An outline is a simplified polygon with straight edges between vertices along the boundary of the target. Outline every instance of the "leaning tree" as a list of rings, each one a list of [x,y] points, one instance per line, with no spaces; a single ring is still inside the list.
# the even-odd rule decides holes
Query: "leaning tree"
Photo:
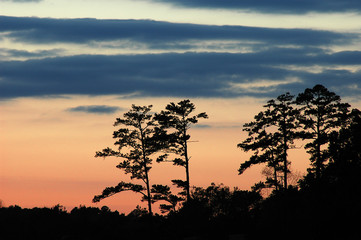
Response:
[[[151,168],[152,160],[151,156],[159,150],[160,145],[155,136],[157,131],[155,121],[152,114],[150,112],[153,105],[145,106],[140,106],[132,105],[131,109],[123,115],[123,118],[117,118],[113,126],[121,126],[118,130],[114,131],[113,136],[116,140],[114,144],[118,148],[114,150],[110,148],[106,148],[101,151],[96,152],[96,157],[117,157],[123,160],[115,167],[124,170],[125,174],[130,174],[132,179],[142,180],[143,184],[139,184],[121,181],[116,187],[108,187],[104,189],[101,195],[98,195],[93,198],[93,202],[98,202],[103,199],[123,191],[132,191],[143,195],[143,200],[148,201],[148,211],[151,216],[152,214],[152,204],[153,200],[151,194],[152,189],[150,187],[149,172]]]

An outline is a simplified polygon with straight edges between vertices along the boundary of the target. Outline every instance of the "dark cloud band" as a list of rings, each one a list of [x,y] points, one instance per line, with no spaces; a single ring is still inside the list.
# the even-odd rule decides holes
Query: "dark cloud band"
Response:
[[[361,66],[361,51],[345,51],[336,53],[330,52],[330,45],[345,44],[359,39],[358,35],[325,31],[302,29],[279,29],[233,26],[217,26],[161,22],[146,20],[107,20],[85,19],[51,19],[8,17],[0,16],[0,33],[2,37],[21,42],[44,43],[54,44],[59,42],[64,43],[79,43],[91,45],[94,41],[112,41],[127,40],[144,44],[151,48],[162,49],[170,53],[127,55],[79,55],[63,57],[58,57],[59,49],[30,52],[22,50],[0,48],[0,56],[13,55],[7,59],[35,59],[22,61],[0,60],[0,99],[7,99],[22,97],[36,97],[78,94],[90,95],[129,94],[139,93],[143,96],[212,97],[265,96],[305,88],[327,81],[327,86],[341,87],[349,94],[360,94],[359,81],[361,74],[356,68],[351,72],[351,66]],[[215,41],[234,41],[238,44],[245,40],[252,51],[245,53],[186,52],[181,54],[170,52],[177,46],[182,46],[186,49],[192,49],[188,42]],[[318,72],[310,71],[314,66],[319,67]],[[349,86],[355,86],[352,90]]]
[[[44,0],[4,0],[2,1],[15,2],[23,3],[32,2],[40,2]]]
[[[332,12],[361,12],[361,2],[358,0],[316,0],[259,0],[255,1],[253,0],[150,0],[156,2],[168,3],[189,8],[199,8],[222,9],[239,9],[267,13],[285,13],[302,14],[310,12],[321,12],[325,13]]]
[[[358,37],[354,34],[338,33],[329,31],[325,31],[304,29],[286,29],[233,26],[221,26],[190,24],[172,23],[147,20],[108,20],[86,19],[57,19],[10,17],[0,16],[0,33],[3,32],[5,37],[12,39],[13,41],[28,42],[39,44],[44,43],[90,43],[96,41],[108,41],[129,40],[133,42],[143,43],[151,47],[174,46],[186,47],[185,41],[198,41],[221,40],[252,41],[265,44],[286,45],[284,44],[315,46],[337,44],[346,44]]]
[[[101,105],[90,105],[86,106],[79,106],[67,109],[67,111],[72,112],[80,112],[98,114],[110,114],[123,110],[122,108],[113,106]]]
[[[360,94],[360,88],[346,88],[352,85],[359,86],[359,79],[361,79],[361,72],[342,69],[342,66],[361,65],[361,52],[357,51],[353,52],[327,53],[320,50],[304,48],[306,49],[275,49],[261,52],[242,54],[218,53],[205,53],[122,55],[113,56],[95,55],[83,55],[67,57],[49,58],[36,60],[0,62],[0,95],[2,99],[21,97],[37,97],[53,95],[81,94],[88,95],[130,94],[137,93],[142,96],[212,97],[263,96],[273,96],[278,93],[299,90],[312,86],[317,83],[322,83],[328,86],[343,89],[347,95],[353,95]],[[315,73],[306,69],[315,66],[324,67],[322,71]],[[292,69],[292,66],[303,67],[303,70]],[[333,70],[331,66],[338,66],[342,70]]]

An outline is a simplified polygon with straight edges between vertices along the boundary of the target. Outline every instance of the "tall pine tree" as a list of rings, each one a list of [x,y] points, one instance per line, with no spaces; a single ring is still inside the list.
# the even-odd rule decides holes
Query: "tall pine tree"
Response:
[[[293,147],[294,141],[299,137],[298,128],[298,123],[297,118],[299,111],[293,107],[293,100],[294,96],[287,93],[279,96],[275,99],[269,100],[265,106],[266,110],[261,112],[254,117],[255,121],[243,125],[244,129],[243,130],[248,132],[248,138],[237,146],[246,151],[253,151],[254,153],[249,160],[242,163],[239,170],[239,174],[242,174],[246,169],[255,164],[266,163],[274,169],[274,178],[271,182],[277,187],[279,181],[277,177],[277,172],[280,171],[283,173],[283,188],[287,190],[288,184],[287,180],[289,171],[288,150]]]
[[[155,121],[152,114],[150,112],[153,105],[145,106],[140,106],[132,105],[132,107],[128,112],[124,113],[123,118],[117,118],[113,126],[121,126],[118,130],[113,132],[113,138],[117,140],[113,143],[117,147],[116,151],[110,148],[106,148],[101,151],[96,152],[96,157],[117,157],[123,159],[116,167],[120,169],[124,170],[125,174],[131,174],[130,178],[141,180],[144,184],[138,184],[121,181],[116,187],[108,187],[104,189],[101,195],[98,195],[93,198],[93,202],[97,202],[105,198],[124,191],[131,191],[139,193],[143,195],[143,200],[148,201],[148,211],[151,216],[152,214],[152,200],[149,175],[152,162],[151,156],[158,151],[160,147],[154,136],[156,132]]]
[[[312,140],[305,145],[307,151],[311,156],[310,160],[312,166],[309,170],[310,174],[314,174],[316,179],[319,179],[327,161],[329,158],[329,151],[327,147],[330,140],[331,132],[340,128],[346,121],[350,105],[346,103],[341,103],[341,98],[333,92],[331,92],[325,87],[321,85],[315,85],[312,89],[308,88],[302,93],[298,94],[296,101],[299,106],[301,106],[301,113],[299,116],[299,120],[303,128],[305,133],[303,138]]]
[[[184,167],[186,175],[186,180],[173,180],[171,181],[179,187],[184,188],[184,193],[188,201],[190,198],[190,172],[189,174],[190,158],[188,148],[189,138],[190,140],[189,130],[192,125],[198,123],[198,119],[203,118],[208,118],[208,115],[204,112],[198,114],[192,115],[192,114],[195,109],[195,105],[188,99],[176,103],[170,102],[160,114],[156,114],[156,118],[162,128],[167,129],[169,133],[166,138],[164,138],[167,143],[167,147],[166,148],[168,152],[177,154],[179,156],[171,160],[174,165]],[[158,162],[167,161],[168,154],[166,154],[157,159]]]

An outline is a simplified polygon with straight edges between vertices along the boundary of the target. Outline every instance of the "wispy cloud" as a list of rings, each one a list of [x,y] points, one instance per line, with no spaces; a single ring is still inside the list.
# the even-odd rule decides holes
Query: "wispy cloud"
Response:
[[[41,58],[54,56],[58,56],[61,53],[64,51],[60,49],[44,50],[38,50],[32,51],[17,49],[12,49],[0,48],[0,56],[4,59],[22,59]]]
[[[230,82],[229,86],[228,91],[242,93],[256,93],[263,94],[267,93],[274,92],[282,86],[288,85],[296,83],[302,83],[302,81],[298,79],[294,78],[290,79],[286,79],[281,81],[257,80],[256,79],[252,81],[239,83]]]
[[[150,0],[156,2],[168,3],[173,5],[191,8],[201,8],[224,9],[237,9],[253,11],[257,12],[270,13],[305,14],[303,13],[316,12],[361,12],[361,2],[358,0],[317,0],[319,1],[311,0],[278,0],[274,1],[266,0],[225,0],[227,1],[221,0]]]
[[[198,124],[193,126],[195,127],[193,128],[207,129],[213,127],[210,125],[202,124]]]
[[[89,105],[87,106],[79,106],[71,108],[68,108],[67,111],[72,112],[80,112],[96,114],[112,114],[118,111],[121,111],[125,109],[118,107],[114,106],[100,105]]]
[[[23,3],[34,2],[41,2],[44,0],[3,0],[1,1],[15,2]]]

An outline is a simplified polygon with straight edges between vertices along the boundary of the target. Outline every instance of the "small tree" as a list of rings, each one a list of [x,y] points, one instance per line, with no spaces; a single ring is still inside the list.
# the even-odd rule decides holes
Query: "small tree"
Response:
[[[160,209],[162,213],[176,212],[178,204],[184,200],[184,198],[178,196],[171,193],[170,188],[169,186],[162,185],[156,184],[158,185],[153,185],[152,188],[151,192],[153,193],[153,200],[156,201],[164,201],[168,203],[169,204],[160,204]]]
[[[298,124],[296,118],[299,113],[297,109],[293,108],[293,96],[288,93],[279,96],[275,99],[269,100],[265,106],[267,109],[254,117],[256,121],[244,124],[244,128],[243,130],[248,132],[248,138],[237,146],[241,148],[245,151],[254,151],[254,153],[249,160],[241,164],[239,171],[239,174],[243,174],[244,170],[255,164],[266,163],[275,170],[274,171],[273,179],[269,179],[267,180],[277,188],[278,182],[277,172],[282,170],[283,176],[283,188],[287,189],[288,185],[287,181],[289,170],[289,162],[287,158],[289,149],[293,147],[294,140],[299,137],[297,132]]]
[[[305,147],[311,155],[311,164],[313,168],[310,169],[310,173],[315,173],[316,179],[321,178],[321,173],[324,168],[325,164],[329,157],[329,152],[326,146],[329,142],[331,133],[332,131],[340,128],[346,121],[350,105],[346,103],[341,103],[341,98],[333,92],[328,91],[328,89],[321,85],[315,85],[312,89],[308,88],[302,93],[299,94],[296,100],[298,105],[302,106],[300,115],[299,116],[299,120],[305,131],[303,139],[311,139],[312,141],[306,144]]]
[[[262,122],[264,120],[263,116],[263,112],[262,112],[255,116],[256,122],[245,123],[243,131],[247,131],[249,136],[246,140],[239,144],[237,146],[247,152],[252,150],[254,153],[249,160],[241,164],[239,170],[239,174],[242,174],[245,170],[253,165],[261,164],[262,163],[266,163],[268,168],[272,169],[273,174],[268,175],[267,178],[266,183],[262,182],[255,185],[255,189],[262,188],[275,187],[276,190],[278,190],[280,183],[278,176],[278,172],[280,172],[282,167],[280,166],[281,160],[279,150],[277,147],[277,142],[272,133],[267,133],[264,126]],[[259,127],[263,127],[263,130],[259,129]]]
[[[156,118],[162,127],[171,131],[171,133],[167,135],[166,140],[167,144],[168,144],[166,148],[169,153],[174,153],[180,156],[175,158],[171,160],[175,166],[181,166],[185,168],[186,176],[186,180],[173,180],[171,181],[179,187],[183,188],[188,202],[190,198],[190,185],[189,162],[190,159],[188,151],[188,144],[190,137],[188,131],[192,124],[196,124],[199,118],[208,118],[208,116],[205,112],[201,113],[191,116],[191,114],[195,109],[195,105],[188,100],[183,100],[176,104],[172,102],[165,107],[166,111],[162,110],[160,114],[156,114]],[[167,161],[168,153],[158,158],[157,161],[160,162]]]
[[[151,156],[158,151],[160,147],[154,136],[156,132],[155,123],[153,116],[150,112],[153,105],[145,106],[140,106],[132,105],[131,109],[122,116],[125,118],[117,118],[113,126],[120,126],[122,127],[113,133],[113,137],[117,141],[113,144],[119,148],[116,151],[110,148],[106,148],[101,151],[96,152],[95,157],[117,157],[125,159],[115,167],[124,170],[125,174],[130,174],[132,179],[137,179],[143,181],[144,185],[137,184],[121,181],[116,187],[107,187],[101,194],[94,197],[92,202],[98,202],[102,199],[123,191],[132,191],[143,195],[143,200],[148,201],[148,211],[151,216],[152,214],[152,201],[149,174],[152,162]]]

